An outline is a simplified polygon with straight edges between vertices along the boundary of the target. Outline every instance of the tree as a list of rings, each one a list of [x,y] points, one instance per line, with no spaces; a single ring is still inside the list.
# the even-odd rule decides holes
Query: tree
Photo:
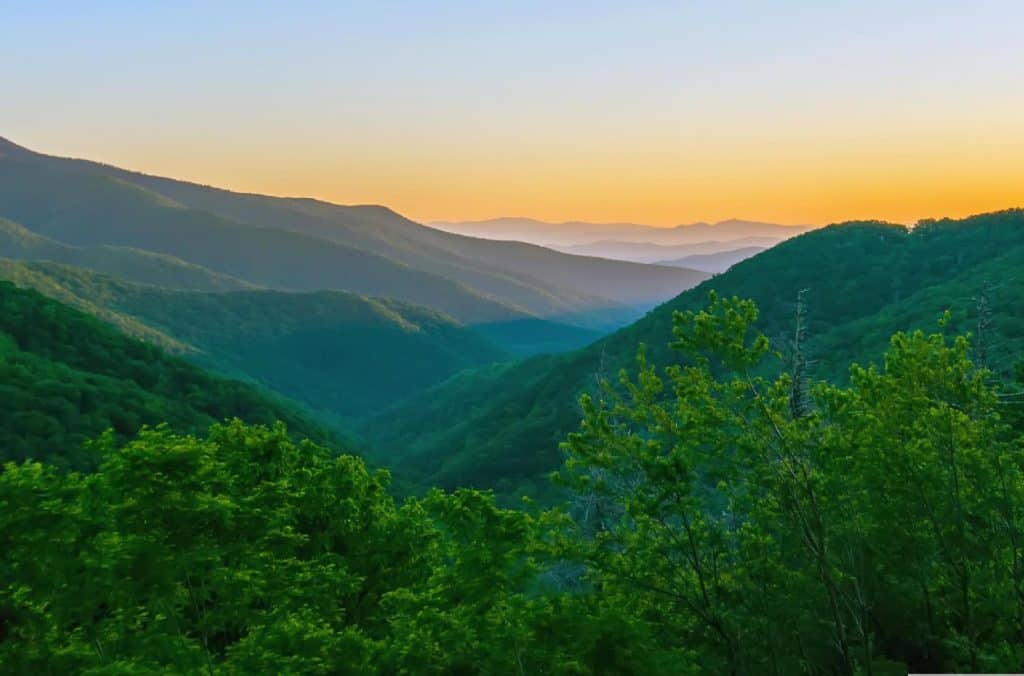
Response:
[[[882,369],[853,367],[850,386],[808,385],[806,402],[794,407],[794,394],[804,390],[789,372],[770,380],[758,375],[776,355],[754,327],[758,312],[752,302],[711,295],[706,310],[676,314],[674,347],[683,360],[659,373],[639,353],[637,375],[620,374],[619,387],[605,386],[599,399],[583,397],[584,422],[564,445],[569,457],[560,480],[600,508],[574,515],[575,544],[564,551],[586,566],[586,578],[595,590],[645,620],[667,645],[699,647],[702,663],[730,673],[885,673],[901,664],[938,670],[1015,668],[1020,665],[1021,502],[1024,455],[1019,435],[1001,419],[997,390],[970,360],[968,339],[916,333],[894,335]]]

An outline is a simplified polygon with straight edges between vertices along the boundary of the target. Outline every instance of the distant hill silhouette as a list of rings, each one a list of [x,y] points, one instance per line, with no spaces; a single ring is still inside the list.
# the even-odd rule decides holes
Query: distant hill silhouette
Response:
[[[594,223],[579,221],[554,223],[519,217],[506,217],[479,221],[445,222],[430,222],[430,226],[449,232],[492,239],[523,241],[554,247],[570,247],[602,241],[611,241],[679,245],[734,240],[746,238],[764,238],[777,242],[809,230],[812,226],[803,225],[793,226],[735,219],[712,223],[697,223],[666,227],[629,223]]]
[[[691,244],[658,244],[646,242],[632,242],[607,240],[561,248],[564,252],[579,255],[588,255],[637,262],[674,265],[662,262],[668,260],[678,260],[691,256],[718,254],[742,248],[756,248],[763,250],[775,245],[781,240],[764,237],[746,237],[734,240],[699,242]]]
[[[278,198],[232,192],[185,182],[140,174],[93,162],[41,155],[0,139],[0,215],[40,235],[75,247],[122,246],[168,255],[254,285],[289,290],[335,289],[400,299],[440,310],[464,322],[502,322],[528,318],[555,318],[595,326],[615,325],[705,279],[706,273],[665,266],[649,266],[568,255],[528,244],[501,243],[444,233],[409,220],[381,206],[338,206],[310,199]]]
[[[658,261],[664,265],[676,265],[687,268],[700,270],[711,273],[717,273],[724,272],[734,264],[767,250],[761,247],[753,246],[729,250],[716,253],[690,255],[674,260]]]

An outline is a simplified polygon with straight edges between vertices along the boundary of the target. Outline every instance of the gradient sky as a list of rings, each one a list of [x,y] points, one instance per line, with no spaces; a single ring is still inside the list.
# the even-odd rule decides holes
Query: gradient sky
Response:
[[[793,223],[821,223],[865,216],[901,222],[1024,205],[1024,2],[871,1],[843,2],[387,2],[0,2],[0,136],[44,152],[96,159],[124,167],[247,191],[318,197],[341,203],[382,203],[421,221],[521,215],[551,220],[629,221],[665,224],[739,217]]]

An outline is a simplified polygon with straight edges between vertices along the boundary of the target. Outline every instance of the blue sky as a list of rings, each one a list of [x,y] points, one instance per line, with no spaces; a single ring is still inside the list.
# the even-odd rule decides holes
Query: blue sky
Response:
[[[832,217],[825,199],[800,209],[809,184],[830,198],[844,184],[860,194],[844,195],[834,217],[861,215],[902,219],[995,206],[1024,171],[1016,157],[1024,145],[1024,2],[900,2],[470,3],[0,2],[0,62],[4,63],[0,135],[42,151],[90,157],[154,172],[278,194],[311,194],[344,202],[386,202],[423,219],[527,214],[550,218],[628,219],[667,223],[735,215],[797,221]],[[929,174],[937,166],[971,170],[979,177],[964,195],[948,195],[949,186]],[[902,176],[908,179],[906,209],[896,209],[887,187]],[[866,176],[872,163],[890,164],[873,187]],[[793,173],[763,181],[782,167]]]

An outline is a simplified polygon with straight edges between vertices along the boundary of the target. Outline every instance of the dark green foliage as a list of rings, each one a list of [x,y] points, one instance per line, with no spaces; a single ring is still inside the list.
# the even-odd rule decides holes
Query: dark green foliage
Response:
[[[0,664],[10,673],[108,673],[517,674],[654,673],[661,654],[649,654],[641,640],[629,641],[631,623],[616,617],[596,599],[526,594],[536,569],[526,554],[537,547],[536,522],[526,514],[496,509],[490,496],[470,491],[431,495],[398,507],[386,493],[386,476],[369,473],[358,459],[335,455],[311,443],[292,444],[283,428],[248,428],[237,422],[213,427],[206,438],[180,436],[163,429],[145,431],[122,449],[106,447],[103,465],[91,475],[63,474],[38,464],[8,464],[0,475]]]
[[[976,297],[987,284],[991,286],[990,367],[1001,373],[1008,371],[1024,349],[1024,211],[1012,210],[955,221],[928,222],[911,231],[901,226],[877,223],[854,223],[832,226],[788,240],[662,305],[641,320],[579,352],[523,361],[516,366],[462,375],[382,415],[380,425],[368,424],[364,431],[382,449],[387,449],[389,461],[414,469],[426,484],[489,486],[516,493],[541,485],[539,477],[562,462],[557,442],[573,428],[580,412],[575,402],[580,393],[594,391],[595,378],[631,364],[637,344],[646,343],[649,362],[665,366],[679,359],[668,347],[674,311],[699,308],[709,289],[753,299],[761,309],[761,329],[785,348],[792,331],[798,292],[807,288],[807,346],[811,376],[844,382],[850,362],[879,359],[893,331],[929,327],[947,308],[952,312],[948,330],[960,333],[977,330]]]
[[[91,317],[46,298],[33,291],[19,289],[9,282],[0,281],[0,412],[0,460],[36,458],[64,467],[94,468],[97,454],[83,444],[111,427],[120,438],[135,434],[141,426],[167,422],[180,431],[198,431],[206,428],[214,421],[236,416],[252,422],[287,421],[296,434],[328,442],[336,441],[334,434],[294,406],[242,383],[217,378],[178,358],[167,356],[158,348],[130,339]]]
[[[635,375],[620,373],[619,385],[583,398],[584,422],[564,446],[569,458],[561,478],[575,500],[563,542],[567,552],[585,565],[592,588],[615,599],[622,612],[645,622],[664,644],[696,650],[707,672],[742,674],[944,672],[1016,672],[1024,662],[1024,577],[1021,503],[1024,499],[1024,436],[1002,417],[1000,390],[989,372],[972,364],[968,340],[918,331],[893,335],[882,368],[852,366],[848,388],[822,383],[813,386],[808,407],[794,416],[792,377],[760,378],[757,368],[775,356],[766,337],[753,327],[758,312],[753,302],[712,297],[706,311],[677,313],[674,344],[682,363],[661,369],[640,356]]]

